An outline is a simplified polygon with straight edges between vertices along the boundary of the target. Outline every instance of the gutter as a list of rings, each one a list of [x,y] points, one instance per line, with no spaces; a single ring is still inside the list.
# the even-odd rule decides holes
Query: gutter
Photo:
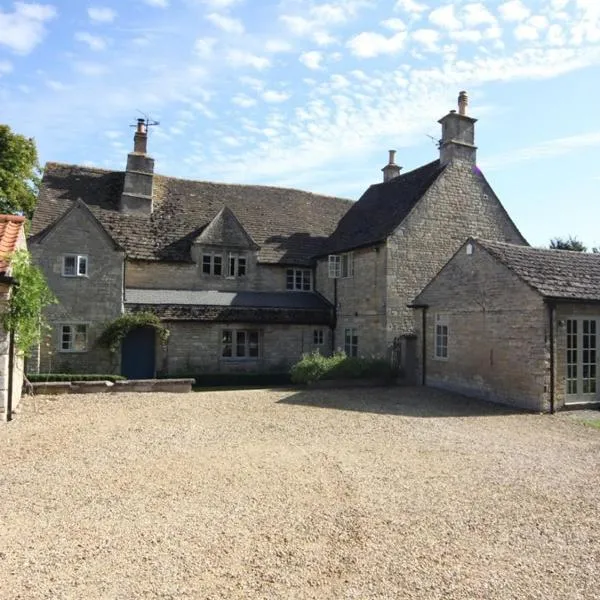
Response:
[[[556,304],[554,300],[546,299],[546,303],[548,307],[549,342],[550,346],[550,413],[553,414],[556,412],[555,399],[555,337],[554,333],[555,317]]]

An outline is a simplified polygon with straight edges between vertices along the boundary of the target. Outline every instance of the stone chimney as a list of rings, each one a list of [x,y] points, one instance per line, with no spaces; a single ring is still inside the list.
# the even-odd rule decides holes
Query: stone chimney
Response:
[[[466,91],[460,91],[458,98],[458,114],[455,110],[451,110],[448,114],[438,121],[442,126],[442,137],[440,141],[440,161],[443,166],[453,160],[457,160],[470,163],[475,165],[476,159],[476,152],[477,148],[474,144],[474,126],[477,120],[467,115],[468,97]]]
[[[387,165],[382,169],[383,175],[383,181],[386,182],[400,175],[401,169],[402,167],[398,166],[395,162],[395,158],[396,150],[389,150],[389,161]]]
[[[134,151],[128,154],[123,190],[120,203],[120,212],[128,214],[143,216],[152,214],[152,199],[154,164],[154,160],[147,155],[147,125],[144,119],[138,119],[134,139]]]

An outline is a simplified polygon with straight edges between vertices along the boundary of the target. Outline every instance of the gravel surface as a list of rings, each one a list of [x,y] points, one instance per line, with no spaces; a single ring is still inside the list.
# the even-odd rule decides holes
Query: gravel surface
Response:
[[[432,390],[395,389],[329,391],[253,390],[180,394],[140,394],[40,397],[25,400],[15,421],[0,425],[0,448],[4,456],[0,475],[0,599],[107,599],[328,598],[509,599],[600,598],[600,431],[563,416],[521,415]]]

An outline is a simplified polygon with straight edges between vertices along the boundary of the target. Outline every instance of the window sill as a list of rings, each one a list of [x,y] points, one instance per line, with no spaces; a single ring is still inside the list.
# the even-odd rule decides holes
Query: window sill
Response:
[[[261,357],[223,357],[222,355],[221,360],[227,362],[248,362],[257,361],[261,360]]]
[[[76,349],[70,350],[65,349],[61,349],[57,351],[60,353],[69,354],[84,354],[88,352],[88,350],[87,349],[83,350],[74,350]]]

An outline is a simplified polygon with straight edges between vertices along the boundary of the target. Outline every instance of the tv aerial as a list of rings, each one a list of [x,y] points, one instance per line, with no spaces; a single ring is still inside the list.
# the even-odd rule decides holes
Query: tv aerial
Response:
[[[142,124],[144,127],[144,131],[148,132],[150,127],[159,126],[160,122],[154,119],[149,115],[145,113],[138,109],[137,111],[144,117],[142,118],[138,118],[135,124],[130,125],[130,127],[135,127],[139,128]]]

